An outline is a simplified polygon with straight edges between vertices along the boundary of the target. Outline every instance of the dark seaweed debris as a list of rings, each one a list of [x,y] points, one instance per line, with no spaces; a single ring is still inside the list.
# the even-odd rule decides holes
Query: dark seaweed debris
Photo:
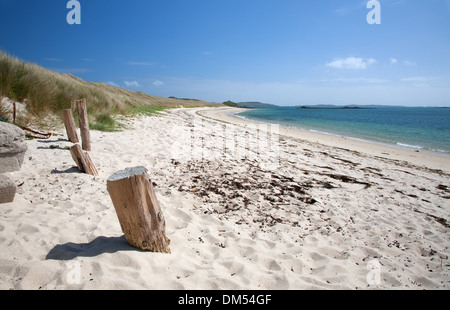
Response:
[[[446,219],[439,217],[436,216],[425,212],[423,212],[417,209],[415,209],[413,210],[417,213],[428,215],[426,216],[430,217],[442,225],[447,228],[450,228],[450,224],[449,223]]]

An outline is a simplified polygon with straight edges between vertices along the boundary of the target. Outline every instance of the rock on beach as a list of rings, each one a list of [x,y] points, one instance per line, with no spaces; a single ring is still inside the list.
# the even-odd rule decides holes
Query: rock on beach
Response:
[[[25,135],[24,131],[20,128],[14,125],[9,124],[4,122],[0,122],[0,173],[4,173],[18,171],[21,167],[23,163],[24,157],[27,150],[27,146],[25,140]]]

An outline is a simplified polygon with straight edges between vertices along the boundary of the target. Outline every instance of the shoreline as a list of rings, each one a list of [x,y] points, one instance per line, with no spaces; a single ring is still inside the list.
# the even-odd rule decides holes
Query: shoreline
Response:
[[[410,145],[403,144],[399,142],[395,143],[392,143],[374,140],[349,136],[328,132],[313,129],[301,128],[293,126],[279,125],[287,129],[297,130],[305,132],[316,133],[322,135],[339,138],[357,141],[364,143],[374,144],[386,147],[398,148],[409,151],[420,152],[427,154],[435,155],[443,157],[450,157],[450,152],[432,150],[424,149],[421,147]],[[241,112],[236,112],[234,113],[229,113],[228,116],[237,117],[245,120],[251,122],[255,122],[260,123],[257,121],[237,114]],[[261,123],[268,123],[261,121]]]
[[[392,145],[350,137],[346,137],[329,133],[324,133],[280,125],[280,135],[296,139],[305,140],[309,142],[321,144],[337,148],[341,148],[391,160],[395,160],[406,161],[417,166],[424,166],[433,170],[441,170],[450,175],[450,156],[446,154],[429,151],[418,151],[397,145]],[[231,124],[237,124],[246,126],[250,124],[259,124],[257,123],[270,124],[265,122],[248,119],[235,115],[247,109],[225,107],[227,108],[218,108],[205,110],[201,110],[197,112],[200,116]]]

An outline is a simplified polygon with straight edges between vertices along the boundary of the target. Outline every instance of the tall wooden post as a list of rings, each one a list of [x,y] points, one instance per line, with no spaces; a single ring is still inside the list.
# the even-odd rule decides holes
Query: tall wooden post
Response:
[[[151,251],[155,252],[170,253],[169,245],[171,241],[166,237],[165,230],[165,219],[157,199],[151,182],[147,174],[147,169],[143,167],[135,167],[119,171],[113,174],[107,181],[107,188],[114,206],[122,229],[129,244],[139,249]]]
[[[16,102],[14,102],[13,105],[13,124],[17,123],[16,122]]]
[[[90,133],[89,128],[88,118],[87,113],[86,102],[85,98],[77,101],[77,109],[79,117],[80,129],[82,142],[82,146],[83,150],[87,151],[91,151]]]
[[[68,138],[72,143],[78,143],[79,141],[75,123],[71,109],[65,109],[67,110],[63,110],[63,115],[64,123],[65,125]]]

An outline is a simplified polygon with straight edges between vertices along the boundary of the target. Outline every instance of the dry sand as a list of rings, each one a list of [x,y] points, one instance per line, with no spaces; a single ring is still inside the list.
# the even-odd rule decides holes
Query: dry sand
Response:
[[[14,203],[0,205],[0,289],[323,289],[450,289],[450,283],[450,213],[450,158],[287,129],[261,126],[227,115],[235,109],[171,109],[160,117],[141,117],[127,120],[128,129],[113,133],[91,132],[93,149],[91,156],[99,171],[98,178],[79,173],[65,147],[70,145],[62,129],[58,138],[29,141],[25,162],[20,171],[7,174],[19,186]],[[166,234],[171,240],[172,255],[138,251],[127,244],[106,188],[106,179],[116,171],[135,166],[144,166],[148,169],[166,219]]]

